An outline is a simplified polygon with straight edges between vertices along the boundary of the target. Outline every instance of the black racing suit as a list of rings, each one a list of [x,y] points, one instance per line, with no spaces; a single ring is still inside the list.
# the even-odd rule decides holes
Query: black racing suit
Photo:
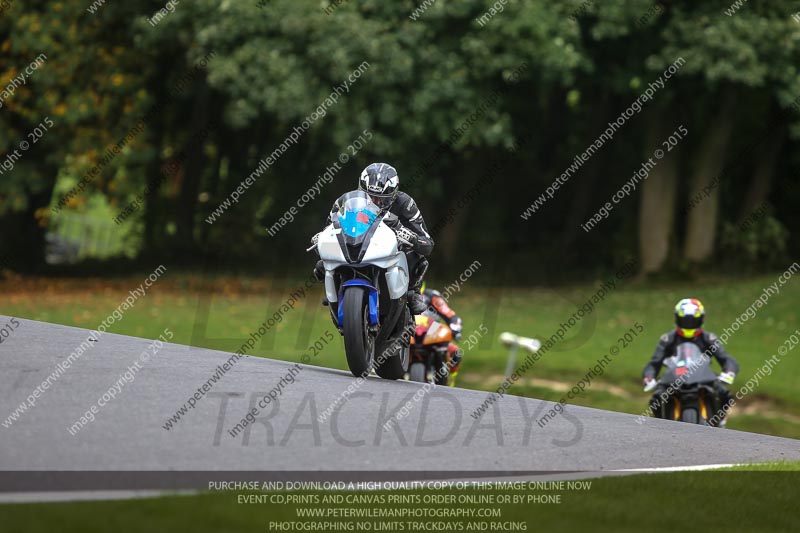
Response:
[[[399,223],[412,231],[417,235],[417,241],[413,249],[406,252],[410,276],[409,287],[410,292],[419,293],[423,277],[428,266],[426,257],[430,255],[434,247],[434,241],[428,232],[420,210],[411,196],[403,192],[400,191],[388,210],[398,218]],[[328,218],[330,223],[340,207],[341,196],[333,205]],[[317,264],[316,270],[324,272],[320,260]]]
[[[739,364],[733,357],[729,355],[716,335],[707,331],[703,331],[695,338],[686,338],[678,334],[676,329],[661,337],[650,361],[643,370],[643,378],[651,378],[656,379],[665,359],[674,355],[678,345],[687,342],[695,343],[702,353],[713,354],[722,367],[724,372],[731,372],[735,374],[739,373]],[[650,400],[650,405],[653,415],[658,418],[665,418],[660,396],[668,387],[658,383]],[[713,386],[718,395],[720,402],[718,409],[732,401],[730,393],[719,381],[715,381]],[[709,348],[715,345],[715,350]]]

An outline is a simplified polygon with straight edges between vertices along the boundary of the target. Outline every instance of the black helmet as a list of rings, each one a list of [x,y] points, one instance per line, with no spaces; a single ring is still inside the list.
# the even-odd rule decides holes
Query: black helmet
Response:
[[[374,203],[382,209],[388,209],[393,203],[399,192],[399,178],[395,168],[385,163],[372,163],[364,169],[360,177],[359,184],[359,189],[368,193]]]

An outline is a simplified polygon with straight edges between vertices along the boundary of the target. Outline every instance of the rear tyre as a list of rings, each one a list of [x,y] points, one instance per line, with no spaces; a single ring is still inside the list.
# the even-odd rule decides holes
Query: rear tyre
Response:
[[[398,343],[388,345],[392,348],[387,348],[386,357],[381,360],[376,362],[375,366],[376,374],[382,378],[394,380],[401,379],[405,376],[406,371],[408,367],[409,355],[409,348]]]
[[[426,371],[425,364],[420,362],[412,363],[409,369],[409,381],[419,382],[422,383],[426,382]]]
[[[381,348],[375,361],[375,366],[376,374],[382,378],[394,380],[403,379],[409,367],[410,354],[409,341],[403,337],[403,330],[399,327],[404,324],[408,324],[411,319],[410,312],[406,309],[403,316],[400,320],[395,335],[386,340],[385,346]],[[409,330],[409,339],[412,332]]]
[[[698,424],[698,412],[692,408],[684,409],[681,415],[681,421],[692,424]]]
[[[366,377],[372,368],[374,347],[374,340],[369,333],[368,326],[369,308],[368,304],[367,291],[360,287],[348,287],[345,291],[343,301],[344,308],[343,317],[343,327],[345,350],[348,366],[352,374],[357,377],[361,376]]]

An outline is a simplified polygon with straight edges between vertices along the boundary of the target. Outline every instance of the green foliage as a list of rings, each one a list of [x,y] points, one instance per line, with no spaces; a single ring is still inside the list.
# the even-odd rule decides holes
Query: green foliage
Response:
[[[785,226],[770,213],[759,217],[751,215],[753,219],[737,225],[725,223],[721,239],[721,248],[740,265],[754,270],[758,267],[777,267],[786,263],[787,259],[787,244],[789,233]]]
[[[174,168],[131,219],[146,254],[189,256],[202,249],[233,260],[302,240],[318,227],[331,200],[354,185],[359,168],[374,160],[391,160],[420,203],[431,226],[458,201],[458,192],[467,190],[501,161],[512,168],[478,203],[464,208],[464,219],[480,214],[488,222],[478,229],[456,222],[444,235],[447,251],[466,238],[490,244],[493,255],[510,249],[552,249],[553,236],[569,235],[595,205],[572,199],[580,188],[589,187],[591,200],[613,195],[621,178],[640,163],[650,113],[682,119],[692,132],[703,130],[722,92],[731,88],[740,99],[736,135],[746,137],[765,120],[749,104],[782,109],[780,128],[800,136],[800,24],[791,19],[794,5],[789,1],[749,2],[732,17],[724,13],[731,1],[572,0],[567,2],[509,1],[493,17],[483,17],[495,4],[485,1],[435,2],[413,21],[411,15],[421,4],[415,0],[346,2],[331,10],[316,0],[233,1],[203,0],[180,3],[154,27],[147,20],[165,5],[161,0],[108,2],[89,14],[85,0],[15,2],[0,18],[0,89],[36,56],[45,52],[48,61],[0,109],[0,150],[7,155],[46,116],[56,125],[12,170],[0,176],[0,216],[39,232],[49,224],[50,209],[84,179],[84,190],[70,198],[65,209],[90,216],[93,195],[101,195],[116,213],[135,200],[166,165]],[[582,168],[530,224],[518,216],[627,105],[680,56],[687,62],[641,115],[634,118],[590,164],[601,166],[604,179],[590,179]],[[372,139],[338,174],[335,181],[286,233],[265,244],[264,226],[276,221],[365,128],[373,133]],[[310,128],[212,227],[203,220],[305,119],[362,65],[368,66]],[[621,210],[590,237],[596,261],[607,264],[613,255],[597,243],[636,242],[636,209]],[[725,185],[741,203],[752,167],[749,161],[736,166]],[[143,116],[146,124],[95,177],[85,177]],[[509,155],[505,150],[524,137],[532,139],[519,154]],[[549,250],[558,264],[579,267],[583,263]],[[782,159],[776,171],[780,178],[795,169]],[[204,127],[211,133],[193,148],[192,137]],[[692,156],[688,149],[679,156],[690,175]],[[286,260],[304,261],[293,246]],[[201,70],[194,69],[199,60],[214,56]]]
[[[588,391],[569,402],[639,415],[645,409],[648,396],[641,391],[641,371],[652,354],[660,336],[674,327],[672,309],[679,299],[691,296],[704,301],[708,314],[706,328],[720,336],[767,287],[776,282],[778,272],[748,280],[710,280],[701,286],[690,280],[658,285],[636,286],[631,279],[620,283],[595,309],[508,391],[512,394],[559,401],[564,393],[541,388],[536,379],[568,385],[578,382],[637,321],[646,329],[612,361]],[[297,280],[284,281],[261,277],[227,276],[206,278],[174,272],[169,278],[164,278],[143,306],[130,310],[124,320],[114,325],[113,333],[154,339],[167,327],[176,334],[173,342],[233,352],[298,285]],[[501,290],[476,287],[491,274],[481,269],[449,303],[464,321],[464,340],[484,325],[491,331],[472,346],[461,340],[465,355],[457,386],[492,391],[501,384],[509,352],[497,339],[498,332],[508,331],[545,341],[598,289],[599,281],[560,288],[508,288]],[[94,329],[140,279],[146,272],[127,278],[110,281],[31,280],[3,292],[3,311],[11,316]],[[800,438],[800,424],[793,415],[800,407],[796,384],[800,363],[797,346],[790,357],[785,357],[772,374],[759,382],[757,390],[740,401],[730,420],[729,428]],[[796,302],[800,296],[800,285],[796,279],[786,283],[753,320],[730,336],[726,348],[742,365],[733,391],[744,385],[800,325]],[[327,311],[319,305],[323,288],[314,287],[305,300],[253,348],[252,355],[299,362],[309,341],[320,337],[332,326]],[[347,370],[340,338],[313,360],[315,365]],[[429,277],[428,287],[443,289],[452,279]],[[202,298],[210,298],[209,315],[200,314]],[[200,337],[195,330],[200,322],[208,325]],[[53,296],[44,301],[35,296],[45,293]],[[746,417],[751,406],[756,412]]]

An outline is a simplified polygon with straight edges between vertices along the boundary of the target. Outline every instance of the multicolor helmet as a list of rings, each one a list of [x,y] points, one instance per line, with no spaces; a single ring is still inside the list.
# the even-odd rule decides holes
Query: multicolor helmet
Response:
[[[678,334],[686,338],[694,338],[701,334],[705,316],[705,310],[701,301],[693,298],[687,298],[679,301],[674,310],[677,329]]]

